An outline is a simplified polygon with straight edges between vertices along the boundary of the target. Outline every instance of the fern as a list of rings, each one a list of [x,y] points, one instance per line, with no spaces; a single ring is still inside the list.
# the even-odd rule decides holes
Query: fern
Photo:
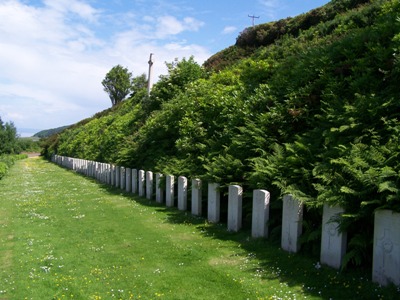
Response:
[[[368,255],[370,242],[370,237],[366,234],[356,234],[349,240],[348,245],[348,252],[344,255],[341,269],[343,270],[347,268],[351,264],[356,266],[360,266],[366,259]]]

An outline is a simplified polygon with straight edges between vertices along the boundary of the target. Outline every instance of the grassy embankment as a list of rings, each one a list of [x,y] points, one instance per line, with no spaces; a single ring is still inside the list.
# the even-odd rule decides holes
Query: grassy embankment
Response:
[[[392,287],[382,289],[370,282],[370,273],[361,274],[347,271],[344,275],[327,267],[316,268],[316,259],[282,252],[276,243],[264,240],[251,240],[248,232],[228,233],[225,225],[210,225],[202,218],[196,218],[172,208],[168,209],[155,203],[100,184],[51,164],[39,158],[30,158],[18,162],[0,182],[0,299],[200,299],[391,299],[399,297],[399,291]]]

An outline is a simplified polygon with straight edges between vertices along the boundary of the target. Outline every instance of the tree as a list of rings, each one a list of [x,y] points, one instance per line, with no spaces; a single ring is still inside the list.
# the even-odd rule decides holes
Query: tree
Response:
[[[132,88],[132,81],[131,83],[132,74],[128,70],[128,69],[118,65],[112,68],[106,75],[105,79],[102,82],[103,87],[105,92],[107,92],[111,100],[113,106],[114,106],[124,100],[127,95],[128,95]]]
[[[17,151],[17,132],[16,128],[12,122],[9,122],[3,123],[0,116],[0,155],[3,154],[9,154],[16,153]]]
[[[201,78],[204,78],[206,74],[204,69],[197,63],[195,61],[193,55],[189,59],[183,58],[180,62],[177,58],[171,63],[166,63],[168,71],[168,75],[161,75],[158,82],[153,87],[150,98],[146,104],[146,109],[148,112],[159,109],[162,102],[167,102],[169,101],[185,90],[185,86]]]
[[[132,78],[131,82],[131,86],[132,96],[136,95],[140,92],[147,91],[147,81],[146,74],[143,73],[142,75]]]

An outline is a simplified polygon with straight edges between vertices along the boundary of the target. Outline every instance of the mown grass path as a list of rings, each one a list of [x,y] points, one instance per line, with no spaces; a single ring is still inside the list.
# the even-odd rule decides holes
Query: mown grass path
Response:
[[[328,268],[316,269],[312,259],[290,255],[279,250],[277,245],[264,240],[250,240],[247,232],[227,233],[224,225],[209,225],[202,219],[157,204],[100,184],[38,158],[30,158],[18,162],[11,170],[8,176],[0,181],[0,299],[199,299],[387,299],[400,294],[394,289],[379,289],[367,279],[351,274],[344,275]]]

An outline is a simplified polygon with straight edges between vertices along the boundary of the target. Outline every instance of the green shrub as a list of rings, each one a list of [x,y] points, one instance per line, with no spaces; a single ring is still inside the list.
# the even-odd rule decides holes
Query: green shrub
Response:
[[[15,155],[0,155],[0,179],[4,177],[7,173],[10,167],[14,164],[16,160],[24,159],[28,157],[26,154],[17,154]]]
[[[8,168],[7,164],[1,161],[0,162],[0,179],[2,179],[6,174],[8,170]]]

